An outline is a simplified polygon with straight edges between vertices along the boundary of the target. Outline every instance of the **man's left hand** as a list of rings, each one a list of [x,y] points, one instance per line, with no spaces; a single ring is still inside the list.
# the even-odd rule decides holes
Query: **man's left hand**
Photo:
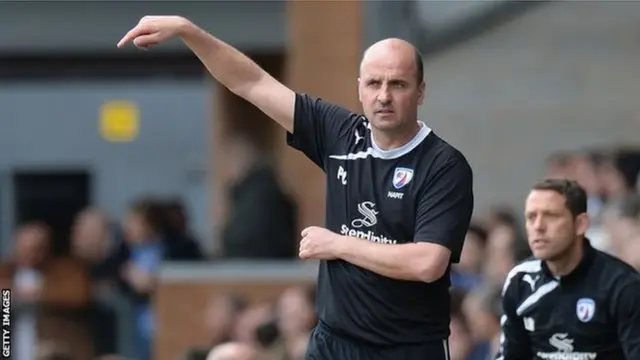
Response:
[[[341,236],[329,230],[319,227],[313,226],[305,229],[301,232],[302,238],[299,250],[299,257],[302,259],[331,260],[337,259],[336,252],[337,254],[336,248],[339,243]]]

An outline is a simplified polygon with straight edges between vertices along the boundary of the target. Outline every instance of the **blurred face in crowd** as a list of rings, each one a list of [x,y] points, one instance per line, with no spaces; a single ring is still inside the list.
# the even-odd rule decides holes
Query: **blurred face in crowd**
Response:
[[[484,275],[492,282],[501,283],[505,280],[508,273],[515,264],[514,252],[513,250],[516,239],[516,230],[507,225],[499,225],[490,232],[486,252],[486,261],[484,264]]]
[[[80,213],[73,224],[72,233],[72,245],[74,254],[86,260],[93,261],[99,261],[105,254],[109,244],[109,234],[107,221],[104,215],[97,211],[90,210]]]
[[[412,45],[402,40],[392,39],[379,42],[370,47],[365,53],[360,67],[359,90],[359,97],[365,114],[375,129],[391,132],[405,129],[409,126],[414,126],[417,120],[417,108],[424,100],[425,85],[422,79],[418,79],[418,70],[416,62],[416,53]]]
[[[314,321],[314,310],[312,305],[308,300],[304,289],[298,288],[289,288],[281,296],[277,304],[278,318],[278,325],[283,335],[292,337],[301,333],[305,333],[309,331],[313,325]]]
[[[545,177],[552,178],[572,178],[573,176],[572,172],[568,163],[567,159],[563,156],[564,157],[559,157],[551,160],[548,164],[547,171],[547,176]]]
[[[600,168],[598,175],[602,189],[607,197],[618,198],[624,195],[628,192],[627,186],[624,180],[623,176],[614,165],[613,161],[606,161]]]
[[[259,326],[268,322],[273,318],[272,307],[267,304],[259,304],[251,307],[244,311],[238,318],[233,330],[232,336],[234,340],[248,344],[258,348],[261,346],[257,340],[256,333]]]
[[[207,327],[208,335],[216,342],[227,337],[231,331],[233,326],[233,321],[235,321],[235,316],[233,306],[227,297],[222,296],[214,299],[209,303],[205,311],[205,326]]]
[[[476,233],[469,231],[466,235],[460,260],[457,266],[458,269],[466,273],[478,273],[481,269],[483,264],[485,249],[485,245]]]
[[[15,239],[15,259],[18,265],[22,267],[37,267],[45,260],[48,255],[49,237],[50,236],[47,229],[37,225],[28,225],[18,230]]]
[[[525,212],[526,226],[529,244],[534,255],[542,260],[555,260],[563,257],[581,240],[589,226],[588,217],[585,213],[575,217],[567,207],[565,197],[557,192],[549,190],[532,190],[527,199]]]
[[[575,179],[585,190],[590,196],[598,195],[599,191],[599,184],[597,175],[596,170],[590,159],[585,155],[576,155],[572,160],[575,177]]]
[[[144,217],[140,212],[134,211],[130,211],[127,215],[124,223],[124,227],[125,235],[127,242],[134,244],[139,244],[143,243],[153,237],[153,232],[151,228],[147,223]]]

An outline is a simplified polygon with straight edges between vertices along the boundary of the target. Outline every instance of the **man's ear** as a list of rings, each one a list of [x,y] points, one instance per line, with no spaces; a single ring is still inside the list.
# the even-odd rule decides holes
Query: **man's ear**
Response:
[[[418,105],[422,105],[425,97],[426,89],[426,83],[423,81],[418,87]]]
[[[575,221],[576,227],[576,235],[584,236],[590,227],[591,223],[590,219],[587,213],[582,213],[577,216]]]
[[[361,78],[359,76],[357,79],[358,96],[360,102],[362,102],[362,95],[360,89]]]

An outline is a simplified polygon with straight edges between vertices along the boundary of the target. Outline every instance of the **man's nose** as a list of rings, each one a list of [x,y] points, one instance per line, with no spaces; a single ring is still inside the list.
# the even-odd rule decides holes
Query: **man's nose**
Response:
[[[383,88],[379,91],[378,96],[378,101],[383,104],[387,104],[391,102],[391,97],[390,92],[385,88]]]
[[[544,230],[546,226],[543,220],[539,219],[537,219],[534,223],[534,229],[538,231],[542,231]]]

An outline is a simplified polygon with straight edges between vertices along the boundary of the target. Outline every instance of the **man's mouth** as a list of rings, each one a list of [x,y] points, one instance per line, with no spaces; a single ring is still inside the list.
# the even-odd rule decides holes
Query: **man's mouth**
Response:
[[[543,246],[547,244],[549,242],[545,239],[541,238],[535,238],[537,239],[533,239],[530,243],[534,246]]]

